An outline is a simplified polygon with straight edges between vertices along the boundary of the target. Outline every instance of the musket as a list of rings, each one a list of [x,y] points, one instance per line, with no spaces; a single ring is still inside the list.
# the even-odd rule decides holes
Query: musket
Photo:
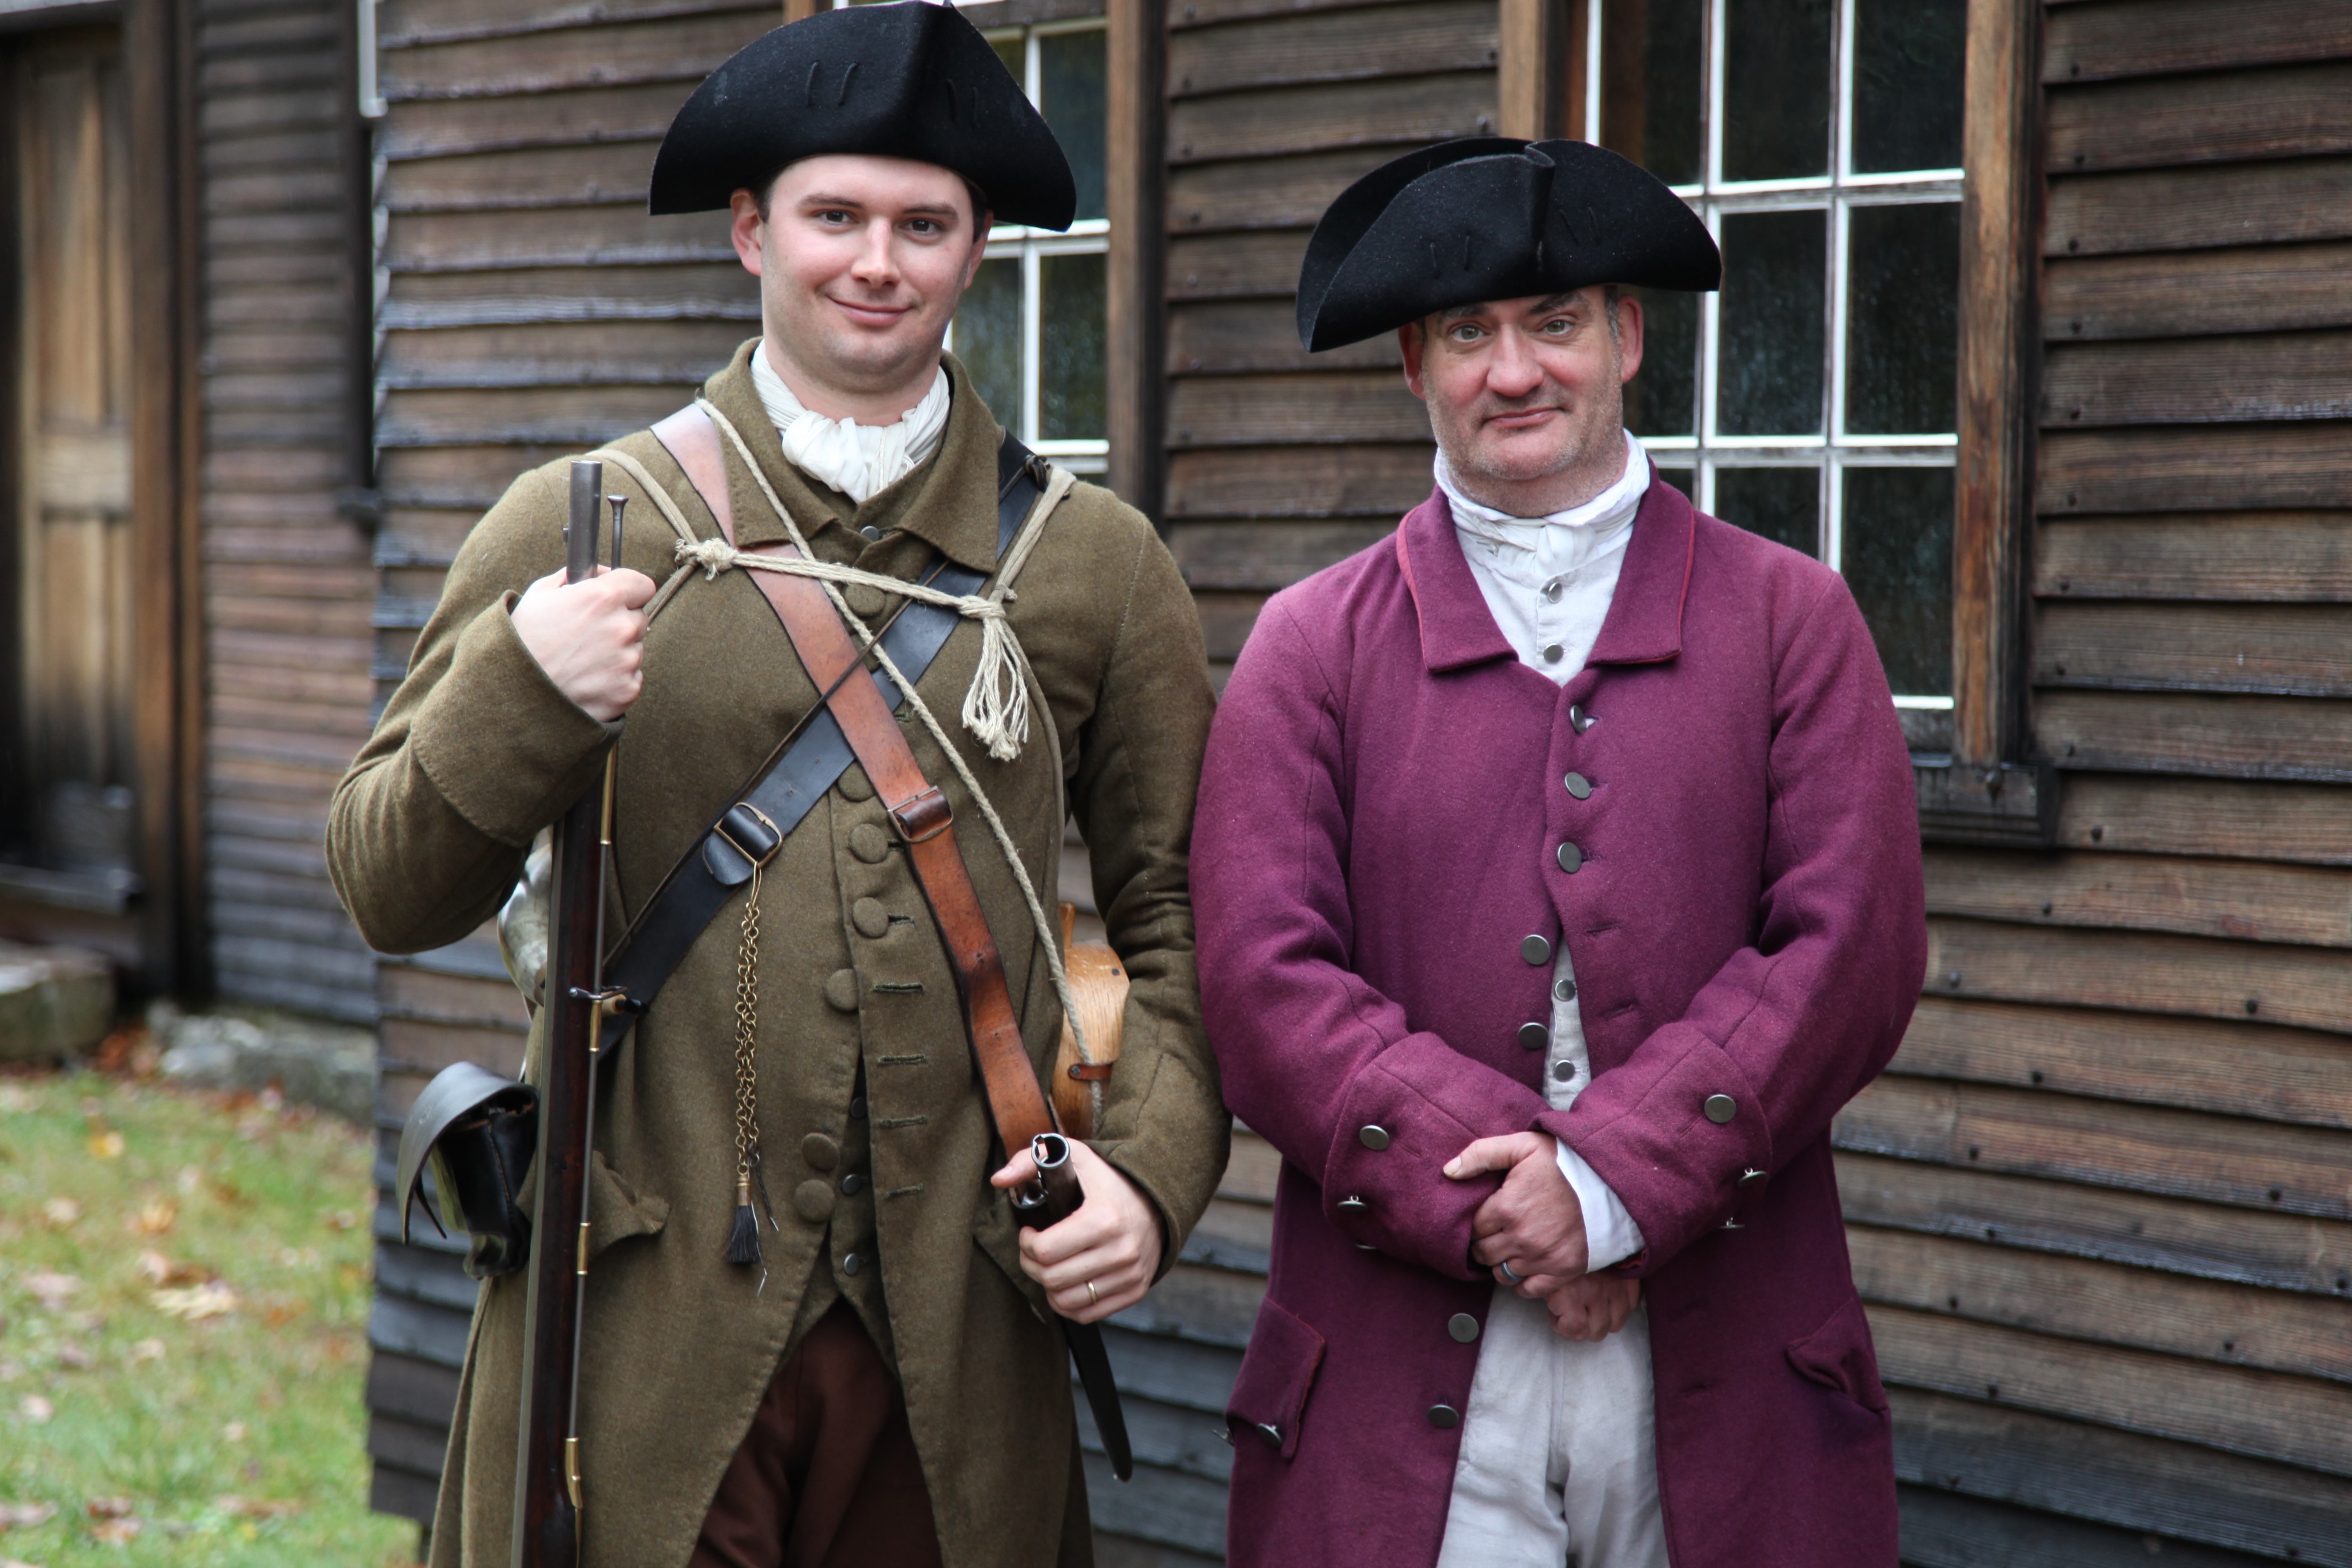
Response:
[[[583,1497],[577,1416],[583,1298],[589,1256],[588,1183],[600,1026],[606,1015],[627,1008],[625,996],[603,985],[605,867],[611,838],[616,752],[608,752],[601,780],[567,810],[555,827],[545,1000],[545,1036],[527,1305],[523,1401],[519,1427],[512,1558],[515,1568],[575,1568],[581,1558]],[[604,464],[589,458],[571,463],[566,581],[580,583],[596,571]],[[614,497],[612,563],[621,562],[623,499]]]

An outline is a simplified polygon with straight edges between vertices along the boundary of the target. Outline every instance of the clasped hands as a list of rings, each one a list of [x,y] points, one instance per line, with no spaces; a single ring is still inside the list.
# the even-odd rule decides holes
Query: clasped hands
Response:
[[[1464,1181],[1494,1172],[1505,1172],[1503,1184],[1474,1214],[1472,1258],[1526,1299],[1545,1300],[1556,1333],[1573,1342],[1596,1342],[1622,1329],[1640,1297],[1640,1282],[1616,1274],[1587,1272],[1589,1260],[1584,1216],[1578,1196],[1559,1169],[1553,1137],[1530,1131],[1475,1140],[1444,1167],[1446,1177]]]

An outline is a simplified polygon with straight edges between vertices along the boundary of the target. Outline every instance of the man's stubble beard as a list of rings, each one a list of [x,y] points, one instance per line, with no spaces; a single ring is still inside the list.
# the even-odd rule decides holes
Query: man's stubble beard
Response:
[[[1488,461],[1474,435],[1478,416],[1466,410],[1450,410],[1445,416],[1458,426],[1454,440],[1448,441],[1445,425],[1434,405],[1429,410],[1433,436],[1444,451],[1450,469],[1471,488],[1521,485],[1582,468],[1603,468],[1622,447],[1623,392],[1617,376],[1619,357],[1612,348],[1609,373],[1597,400],[1562,410],[1566,422],[1562,444],[1549,458],[1504,462]]]

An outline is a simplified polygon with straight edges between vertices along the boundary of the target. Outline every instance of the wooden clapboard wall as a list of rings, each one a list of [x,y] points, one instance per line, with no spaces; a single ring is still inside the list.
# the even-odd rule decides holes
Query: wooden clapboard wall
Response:
[[[2087,0],[2015,7],[2036,89],[2039,230],[2019,224],[2043,345],[2015,387],[2039,426],[2027,561],[2027,752],[2062,774],[2057,848],[2047,852],[1928,847],[1933,952],[1927,996],[1895,1067],[1838,1124],[1851,1243],[1896,1411],[1907,1560],[1932,1565],[2165,1562],[2352,1563],[2352,13],[2326,0]]]
[[[782,18],[777,5],[715,0],[383,0],[378,16],[386,115],[379,129],[377,441],[383,524],[376,542],[373,675],[379,700],[397,679],[464,535],[520,471],[644,426],[680,405],[758,325],[756,285],[733,257],[723,214],[649,219],[644,198],[654,151],[677,108],[710,68]],[[371,1320],[370,1432],[374,1508],[429,1522],[475,1289],[451,1247],[420,1216],[414,1243],[402,1246],[389,1201],[377,1207],[378,1295]],[[379,1186],[388,1194],[399,1121],[433,1071],[462,1058],[512,1075],[520,1066],[523,1007],[487,932],[441,951],[381,965]]]
[[[196,0],[193,6],[201,263],[201,525],[207,714],[203,768],[206,909],[215,983],[228,996],[361,1020],[373,1017],[373,960],[342,911],[326,874],[323,838],[328,799],[370,725],[373,572],[360,488],[365,484],[364,175],[352,72],[351,5],[331,0]]]

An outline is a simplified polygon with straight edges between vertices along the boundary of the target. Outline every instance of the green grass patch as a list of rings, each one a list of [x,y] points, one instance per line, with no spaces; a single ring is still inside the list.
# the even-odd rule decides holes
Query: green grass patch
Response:
[[[88,1563],[156,1568],[383,1568],[412,1560],[415,1526],[368,1512],[362,1384],[371,1280],[372,1139],[346,1123],[290,1108],[89,1074],[0,1077],[0,1560],[52,1568]]]

